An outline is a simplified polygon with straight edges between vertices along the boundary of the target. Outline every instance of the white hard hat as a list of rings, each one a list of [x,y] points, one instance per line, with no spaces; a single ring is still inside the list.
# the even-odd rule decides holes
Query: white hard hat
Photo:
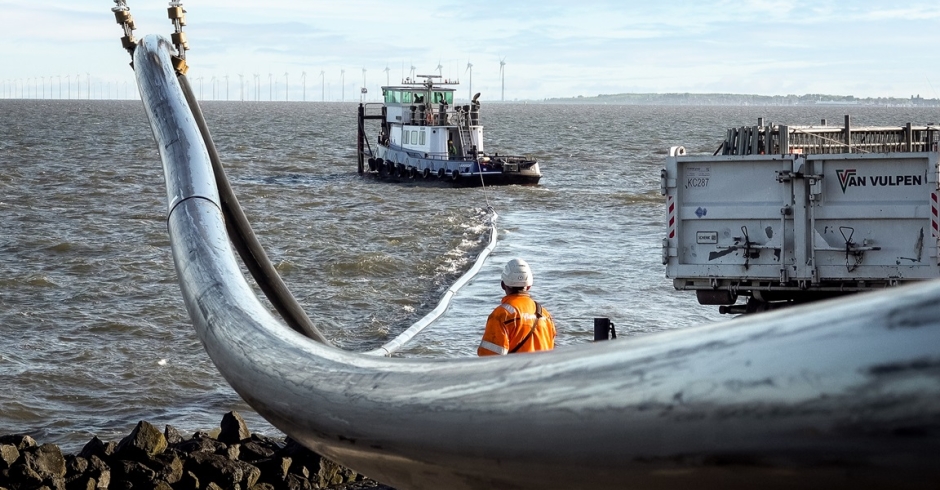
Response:
[[[504,284],[509,287],[520,288],[531,286],[533,283],[533,277],[531,269],[526,261],[518,258],[514,258],[507,263],[504,268],[501,277]]]

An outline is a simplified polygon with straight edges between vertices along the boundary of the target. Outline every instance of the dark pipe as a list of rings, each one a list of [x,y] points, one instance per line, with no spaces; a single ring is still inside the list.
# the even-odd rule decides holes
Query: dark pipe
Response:
[[[219,194],[229,236],[247,268],[263,292],[287,324],[295,330],[319,342],[332,345],[312,322],[277,272],[254,233],[248,220],[239,204],[236,196],[227,178],[199,105],[184,74],[178,76],[181,90],[192,113],[208,152]]]

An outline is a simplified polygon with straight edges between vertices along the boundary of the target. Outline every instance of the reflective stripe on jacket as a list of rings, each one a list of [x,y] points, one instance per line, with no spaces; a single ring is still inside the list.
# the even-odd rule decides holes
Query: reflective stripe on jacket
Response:
[[[496,355],[505,355],[525,339],[536,320],[536,305],[527,292],[504,296],[500,305],[488,317],[484,334],[477,352],[479,356]],[[552,317],[543,306],[542,315],[533,334],[515,352],[530,352],[553,349],[556,330]]]

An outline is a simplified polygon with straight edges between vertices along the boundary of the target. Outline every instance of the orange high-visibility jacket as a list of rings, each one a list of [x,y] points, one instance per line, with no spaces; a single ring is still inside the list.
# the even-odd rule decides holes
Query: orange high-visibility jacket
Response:
[[[507,354],[526,338],[536,319],[536,305],[527,292],[523,292],[505,296],[498,307],[489,315],[483,337],[477,352],[478,356],[499,355]],[[546,309],[542,308],[542,316],[533,333],[515,352],[530,352],[553,349],[556,329],[551,316]]]

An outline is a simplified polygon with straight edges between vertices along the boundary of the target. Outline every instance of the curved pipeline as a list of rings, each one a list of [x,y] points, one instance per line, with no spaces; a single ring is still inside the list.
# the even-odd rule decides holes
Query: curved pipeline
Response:
[[[179,93],[164,39],[148,35],[135,50],[136,75],[164,166],[169,197],[168,228],[184,301],[205,349],[227,381],[257,412],[294,439],[344,465],[399,489],[608,488],[931,488],[940,476],[935,454],[940,454],[940,283],[933,282],[706,326],[558,349],[553,352],[478,359],[440,360],[384,358],[346,352],[314,342],[278,322],[259,302],[239,270],[229,243],[208,156]]]

